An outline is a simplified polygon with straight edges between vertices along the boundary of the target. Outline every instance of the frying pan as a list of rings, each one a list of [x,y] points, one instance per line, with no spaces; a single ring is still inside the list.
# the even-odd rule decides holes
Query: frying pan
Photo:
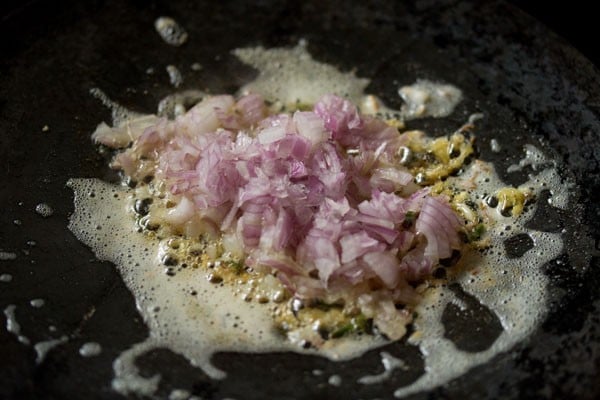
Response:
[[[599,187],[600,75],[589,61],[530,17],[504,2],[417,1],[405,2],[364,1],[351,5],[341,1],[278,2],[269,0],[251,2],[135,1],[98,0],[94,1],[33,1],[15,9],[0,25],[3,42],[0,82],[1,182],[0,250],[17,255],[14,260],[0,260],[0,274],[11,274],[12,282],[0,282],[0,309],[12,305],[22,333],[32,344],[65,336],[68,340],[52,349],[38,365],[33,345],[25,345],[5,329],[0,328],[0,398],[75,398],[116,399],[122,396],[111,390],[112,362],[120,352],[145,338],[149,332],[137,312],[134,299],[110,263],[101,262],[67,230],[68,217],[73,210],[72,193],[64,184],[71,177],[95,177],[114,182],[118,177],[106,167],[109,155],[99,153],[88,137],[100,120],[110,121],[110,112],[88,93],[97,86],[118,102],[139,112],[155,112],[159,99],[174,91],[164,70],[168,64],[178,65],[184,76],[183,87],[231,93],[257,74],[230,55],[232,48],[252,46],[294,46],[302,37],[308,41],[308,50],[316,59],[373,79],[366,91],[377,94],[393,107],[401,106],[396,91],[399,84],[425,78],[451,82],[465,91],[465,99],[452,116],[442,120],[420,120],[409,125],[439,135],[460,126],[470,112],[483,112],[487,116],[476,132],[481,156],[504,169],[521,158],[523,143],[534,143],[559,160],[561,175],[576,182],[568,211],[560,211],[539,198],[539,210],[530,223],[532,229],[562,233],[566,245],[563,254],[543,267],[551,281],[548,317],[526,341],[443,386],[412,395],[411,399],[445,398],[476,399],[557,398],[590,399],[600,397],[600,271],[597,258],[600,216],[596,194]],[[213,381],[180,356],[166,350],[153,350],[137,360],[143,376],[163,375],[157,397],[166,399],[173,388],[182,388],[203,399],[392,398],[394,389],[411,382],[423,373],[423,359],[417,347],[402,342],[387,346],[386,351],[410,361],[411,369],[397,372],[382,385],[358,386],[357,377],[383,371],[376,351],[349,362],[333,363],[318,357],[284,353],[260,354],[219,353],[213,357],[214,364],[229,373],[224,381]],[[470,315],[450,315],[446,327],[457,344],[473,343],[472,351],[489,346],[476,310]],[[189,31],[189,41],[181,47],[168,46],[154,31],[153,22],[160,15],[172,16]],[[91,341],[101,343],[102,354],[88,358],[78,355],[80,345]],[[49,204],[55,212],[46,218],[34,211],[39,203]],[[524,175],[505,173],[501,178],[510,183],[524,182]],[[341,376],[343,385],[334,386],[326,380],[332,373]],[[492,137],[500,142],[502,151],[497,154],[489,150]],[[44,298],[44,307],[31,307],[31,299]],[[196,61],[202,65],[200,72],[189,68]]]

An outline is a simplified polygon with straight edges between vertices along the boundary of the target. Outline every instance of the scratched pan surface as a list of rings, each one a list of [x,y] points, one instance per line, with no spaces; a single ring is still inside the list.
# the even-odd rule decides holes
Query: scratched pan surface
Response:
[[[232,48],[258,45],[291,46],[304,37],[314,58],[373,79],[368,91],[380,95],[393,106],[399,106],[396,88],[419,77],[448,81],[464,89],[466,99],[452,116],[442,121],[424,120],[410,125],[439,134],[459,126],[470,112],[481,111],[487,115],[477,132],[481,157],[504,167],[519,160],[524,142],[533,142],[556,154],[562,164],[561,173],[577,181],[572,198],[578,197],[567,213],[542,204],[530,227],[564,234],[565,253],[543,267],[551,279],[550,315],[529,339],[442,387],[412,396],[416,399],[435,398],[597,398],[600,394],[600,275],[597,254],[599,211],[595,194],[599,187],[600,74],[586,59],[526,15],[501,2],[424,1],[404,4],[366,1],[352,7],[343,2],[304,1],[278,5],[271,1],[245,2],[125,1],[31,2],[4,19],[1,26],[0,103],[1,181],[0,250],[17,254],[14,260],[0,260],[0,274],[11,274],[12,282],[0,282],[0,309],[15,304],[16,319],[32,344],[66,335],[69,341],[53,349],[38,366],[34,347],[25,345],[5,329],[4,315],[0,312],[0,398],[121,398],[110,387],[113,360],[123,350],[147,337],[148,331],[136,310],[134,300],[111,264],[101,262],[66,229],[73,196],[64,184],[69,177],[96,177],[113,181],[115,177],[88,138],[98,122],[110,119],[109,111],[88,94],[91,87],[100,87],[112,98],[137,111],[154,112],[160,99],[174,90],[165,71],[167,64],[177,65],[184,74],[183,88],[205,88],[214,93],[234,91],[256,73],[229,55]],[[158,397],[166,399],[172,388],[183,388],[204,399],[391,398],[395,388],[412,382],[423,373],[423,361],[418,348],[400,342],[385,349],[411,363],[409,371],[398,371],[382,385],[361,386],[355,382],[361,376],[382,371],[377,350],[348,363],[332,363],[320,358],[288,354],[216,354],[213,363],[228,372],[228,379],[214,382],[180,356],[165,350],[153,351],[137,360],[143,375],[162,374]],[[466,313],[447,312],[446,335],[466,351],[476,352],[488,347],[497,329],[476,302]],[[160,15],[171,15],[189,31],[189,41],[179,49],[166,45],[154,31],[153,22]],[[83,342],[100,342],[103,351],[98,357],[84,358],[77,353]],[[42,201],[54,207],[54,215],[45,219],[33,210]],[[498,155],[488,150],[491,137],[499,141],[503,149]],[[333,373],[342,377],[340,388],[326,382]],[[45,306],[33,309],[28,302],[35,298],[45,299]],[[524,176],[502,174],[508,182],[519,183]],[[196,61],[204,67],[199,72],[189,68]],[[317,368],[324,372],[318,377],[311,372]]]

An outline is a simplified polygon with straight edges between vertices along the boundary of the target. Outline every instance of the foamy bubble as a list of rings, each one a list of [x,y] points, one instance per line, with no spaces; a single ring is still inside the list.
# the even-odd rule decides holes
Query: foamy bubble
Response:
[[[178,88],[183,82],[183,77],[180,71],[176,66],[172,65],[167,65],[166,70],[168,74],[171,85],[172,85],[176,88]]]
[[[54,210],[49,204],[45,203],[40,203],[36,205],[35,210],[38,214],[45,218],[47,218],[53,215],[54,211]]]
[[[344,360],[362,355],[366,350],[386,344],[385,340],[375,337],[346,338],[320,350],[301,350],[272,331],[272,322],[268,308],[246,302],[229,287],[211,284],[200,270],[190,268],[178,270],[174,276],[165,275],[164,266],[157,257],[158,243],[136,232],[133,219],[128,210],[128,194],[124,189],[95,180],[74,179],[68,182],[75,192],[75,210],[68,226],[79,239],[91,247],[99,259],[113,261],[136,300],[140,311],[150,330],[150,337],[122,353],[114,362],[113,388],[123,394],[154,395],[161,376],[142,377],[135,364],[136,357],[154,348],[165,347],[185,357],[214,379],[223,378],[226,371],[217,370],[210,362],[211,354],[220,351],[256,352],[287,351],[321,355],[332,360]],[[483,351],[471,352],[463,351],[447,338],[442,316],[447,306],[465,310],[469,306],[456,292],[445,286],[429,288],[416,311],[415,330],[409,341],[420,347],[425,363],[425,372],[416,382],[394,391],[397,398],[441,385],[523,341],[540,323],[547,313],[548,281],[541,267],[562,252],[562,241],[558,234],[533,231],[525,226],[535,212],[535,203],[518,218],[507,217],[483,204],[485,197],[504,185],[490,165],[477,161],[465,168],[464,174],[447,179],[463,188],[475,186],[471,194],[489,222],[490,247],[483,253],[472,251],[462,257],[464,273],[454,278],[468,296],[475,298],[497,318],[502,328],[494,342]],[[334,67],[314,60],[306,49],[306,43],[301,43],[290,49],[245,48],[232,51],[240,60],[258,69],[259,76],[240,90],[259,92],[268,100],[285,103],[313,103],[326,93],[334,93],[348,98],[358,104],[369,81],[350,72],[341,72]],[[560,208],[567,207],[569,184],[562,181],[554,164],[535,146],[524,148],[524,158],[512,170],[529,168],[533,171],[522,187],[537,196],[549,188],[553,205]],[[445,99],[446,103],[411,114],[408,95],[405,116],[447,115],[461,99],[460,89],[448,87],[440,92],[442,85],[419,81],[431,91],[442,95],[415,93],[422,104],[435,105],[437,100]],[[525,234],[530,238],[533,246],[516,259],[505,252],[504,242],[509,235]],[[384,374],[364,376],[360,384],[375,384],[386,379],[394,368],[403,368],[402,361],[381,352]],[[98,91],[99,98],[113,109],[113,115],[127,112]],[[336,376],[330,376],[330,385],[337,382]],[[492,142],[492,151],[500,151]],[[172,97],[168,103],[179,104]]]
[[[231,287],[215,285],[202,278],[202,272],[191,268],[179,270],[175,276],[166,277],[158,255],[158,244],[135,231],[133,218],[128,211],[127,192],[121,188],[96,180],[77,179],[68,181],[75,193],[75,211],[68,227],[85,243],[89,245],[100,259],[114,262],[137,300],[139,309],[150,329],[152,339],[143,345],[136,345],[121,355],[115,363],[115,388],[123,393],[137,390],[144,381],[149,391],[160,378],[143,379],[137,375],[134,361],[143,349],[166,347],[186,357],[213,378],[221,378],[225,375],[210,364],[210,356],[217,351],[265,352],[272,351],[290,351],[315,353],[314,350],[301,351],[271,330],[272,323],[267,309],[247,302],[235,295]],[[541,266],[561,253],[562,243],[559,235],[529,230],[524,226],[534,212],[534,206],[517,219],[505,217],[493,210],[488,210],[488,216],[493,222],[488,233],[492,240],[490,248],[482,255],[474,251],[463,257],[466,272],[456,279],[466,292],[474,296],[497,316],[504,330],[489,349],[475,353],[460,351],[444,334],[442,314],[447,303],[462,304],[454,292],[445,287],[431,288],[417,309],[419,317],[415,321],[416,334],[411,337],[412,342],[419,345],[425,357],[426,373],[413,384],[397,390],[395,396],[400,397],[440,385],[489,360],[495,355],[510,348],[527,337],[540,323],[547,311],[547,277],[542,273]],[[492,168],[476,162],[459,177],[450,178],[458,183],[477,181],[472,197],[481,199],[503,185]],[[380,339],[363,337],[357,340],[349,339],[318,353],[333,360],[343,360],[359,356],[367,350],[386,343]],[[535,244],[518,259],[510,259],[503,248],[507,225],[511,226],[511,234],[527,233]],[[543,169],[522,186],[539,191],[545,188],[556,188],[560,186],[559,176]],[[543,178],[545,185],[536,184],[534,180]],[[197,294],[191,297],[190,290]]]
[[[95,179],[71,179],[68,184],[74,191],[75,210],[70,220],[69,228],[81,241],[90,246],[99,259],[113,262],[136,299],[138,308],[149,328],[151,338],[143,344],[138,344],[121,354],[115,362],[115,380],[112,386],[121,393],[136,392],[138,387],[144,387],[142,394],[152,389],[159,378],[145,379],[138,374],[134,361],[137,356],[152,348],[165,347],[184,356],[214,379],[224,378],[225,374],[210,363],[211,354],[220,351],[255,352],[290,351],[311,354],[319,354],[332,360],[346,360],[359,356],[371,348],[383,345],[387,341],[376,337],[340,338],[338,345],[326,347],[318,352],[313,349],[303,350],[280,335],[274,328],[268,306],[245,302],[241,296],[236,296],[232,287],[212,284],[205,278],[202,270],[191,268],[180,269],[174,276],[164,275],[164,266],[159,257],[159,243],[136,231],[133,218],[129,211],[128,192],[121,188]],[[196,296],[190,295],[190,291],[194,291]]]
[[[111,110],[112,122],[112,126],[117,126],[124,123],[128,120],[143,117],[143,114],[137,113],[130,110],[109,98],[101,89],[97,88],[90,89],[90,94],[102,102],[102,104]]]
[[[462,91],[453,85],[434,82],[420,79],[413,84],[401,87],[398,91],[399,96],[402,98],[405,104],[401,107],[401,113],[404,119],[408,120],[427,117],[445,117],[451,114],[456,106],[462,99]]]
[[[542,270],[542,266],[562,253],[562,241],[559,234],[534,231],[526,228],[527,221],[534,215],[535,207],[531,208],[518,218],[505,217],[491,209],[487,214],[491,221],[488,232],[492,244],[484,253],[463,257],[465,270],[456,280],[468,294],[473,296],[497,316],[503,329],[499,336],[488,349],[476,353],[459,350],[454,343],[445,337],[442,315],[447,304],[457,301],[456,294],[446,286],[433,289],[416,309],[419,316],[414,322],[417,333],[411,338],[411,342],[418,345],[425,356],[425,373],[416,382],[395,391],[394,396],[402,397],[443,384],[465,373],[470,369],[486,362],[499,353],[506,351],[527,338],[541,323],[548,311],[548,279]],[[459,177],[450,179],[467,182],[472,181],[477,183],[472,192],[474,198],[482,199],[503,185],[491,165],[484,169],[478,168],[479,163],[474,163]],[[532,238],[534,246],[517,259],[511,258],[505,253],[506,225],[511,225],[510,235],[525,233]],[[561,181],[557,174],[544,169],[520,187],[533,189],[537,195],[545,187],[560,188]],[[534,182],[539,178],[546,182],[543,186]]]
[[[2,282],[6,283],[11,282],[13,278],[11,274],[7,274],[5,273],[0,275],[0,282]]]
[[[21,334],[21,327],[17,320],[15,315],[16,305],[10,304],[4,309],[4,313],[6,321],[6,330],[17,338],[18,341],[28,346],[30,343],[29,339],[25,336]]]
[[[43,299],[37,298],[39,299],[32,299],[30,302],[31,307],[38,308],[40,308],[44,306],[45,302]]]
[[[4,251],[0,251],[0,261],[7,261],[14,260],[17,258],[17,254],[13,252]]]
[[[36,353],[36,364],[41,364],[45,359],[48,353],[54,348],[68,341],[68,337],[64,335],[59,338],[39,342],[34,345],[34,349]]]
[[[79,350],[79,354],[83,357],[91,357],[99,355],[102,351],[102,348],[100,344],[95,342],[87,342],[82,345]]]
[[[300,42],[297,46],[290,48],[278,48],[266,49],[262,47],[235,49],[232,53],[243,62],[257,69],[259,73],[257,78],[243,87],[241,91],[253,91],[261,94],[269,101],[280,101],[285,104],[294,104],[298,102],[310,104],[316,102],[321,96],[331,93],[348,98],[356,104],[360,103],[364,90],[369,83],[369,79],[356,77],[354,72],[341,72],[334,66],[316,61],[307,51],[305,42]]]
[[[188,35],[186,31],[172,18],[163,16],[156,19],[154,25],[156,30],[164,41],[168,44],[174,46],[180,46],[187,41]]]

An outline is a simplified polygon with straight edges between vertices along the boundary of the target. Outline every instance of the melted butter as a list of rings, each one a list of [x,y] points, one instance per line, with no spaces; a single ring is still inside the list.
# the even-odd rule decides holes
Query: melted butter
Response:
[[[1,251],[0,252],[0,261],[7,261],[14,260],[17,258],[17,254],[13,252]]]
[[[85,243],[91,247],[99,258],[115,263],[126,283],[137,299],[138,308],[150,328],[150,338],[123,353],[114,363],[115,376],[113,387],[121,393],[153,393],[161,379],[159,375],[147,378],[138,375],[134,361],[137,356],[157,347],[166,347],[184,356],[214,379],[223,378],[225,374],[210,364],[211,354],[220,351],[255,352],[290,351],[315,354],[317,350],[301,350],[274,331],[268,305],[249,303],[233,293],[232,288],[209,283],[201,272],[190,268],[181,270],[173,277],[165,277],[158,255],[158,244],[134,231],[133,217],[127,211],[127,193],[122,188],[92,179],[75,179],[68,182],[75,192],[75,211],[68,227]],[[559,235],[527,230],[524,225],[534,212],[534,206],[517,218],[504,217],[493,209],[488,209],[490,246],[483,255],[475,252],[464,257],[465,271],[454,279],[499,317],[504,331],[489,349],[474,354],[458,350],[450,340],[445,339],[441,316],[448,302],[461,303],[451,291],[443,287],[433,287],[426,292],[422,303],[416,308],[419,316],[414,322],[416,331],[409,340],[419,346],[425,358],[426,372],[414,383],[395,392],[397,398],[440,385],[489,360],[498,353],[506,351],[527,337],[538,325],[546,315],[547,278],[541,271],[542,265],[560,254],[562,245]],[[471,188],[471,196],[483,204],[485,194],[503,185],[491,165],[475,162],[461,176],[449,178],[455,186]],[[344,360],[359,356],[369,349],[385,344],[384,340],[364,337],[345,339],[316,353],[333,360]],[[507,258],[502,247],[502,233],[509,224],[514,234],[524,232],[532,236],[535,247],[517,260]],[[559,205],[565,200],[565,194],[555,170],[545,168],[521,186],[537,193],[546,188],[555,188]],[[374,383],[377,377],[366,377],[359,383]]]
[[[165,68],[168,74],[171,85],[172,85],[176,88],[178,88],[183,82],[183,78],[182,74],[179,69],[175,66],[173,65],[169,65]]]
[[[538,168],[544,162],[545,158],[542,152],[534,146],[529,144],[524,145],[525,157],[520,160],[518,164],[513,164],[507,168],[507,172],[513,172],[522,170],[525,166],[531,166],[534,170]]]
[[[93,179],[73,179],[67,183],[75,191],[75,210],[71,218],[69,227],[77,237],[91,248],[99,259],[113,262],[136,299],[138,308],[150,330],[150,336],[146,342],[133,346],[114,361],[115,379],[112,386],[121,393],[137,392],[152,393],[161,377],[145,378],[139,375],[134,362],[136,357],[153,348],[166,347],[184,356],[214,379],[223,378],[226,374],[210,364],[210,356],[219,351],[256,352],[289,351],[321,355],[332,360],[346,360],[359,356],[368,350],[386,343],[383,339],[365,336],[339,339],[335,345],[328,343],[320,351],[300,349],[275,330],[268,304],[247,303],[242,296],[236,296],[232,287],[212,284],[204,276],[202,272],[192,268],[182,269],[173,276],[166,276],[158,252],[158,242],[136,232],[132,215],[128,212],[127,201],[128,193],[121,188]]]
[[[15,312],[16,306],[12,304],[3,309],[6,320],[6,328],[7,332],[12,333],[17,339],[21,343],[25,345],[30,345],[31,341],[21,333],[21,327],[16,318]],[[49,351],[50,351],[57,346],[68,341],[68,337],[64,335],[59,338],[42,341],[35,343],[33,347],[36,353],[36,364],[41,364],[45,359]]]
[[[171,400],[189,400],[191,399],[191,395],[188,391],[180,389],[175,389],[170,392],[168,399]]]
[[[188,35],[186,31],[172,18],[163,16],[156,19],[154,23],[154,26],[157,32],[166,43],[173,46],[180,46],[187,41]]]
[[[161,116],[174,118],[185,113],[185,111],[195,104],[201,101],[206,94],[204,92],[197,90],[186,90],[168,95],[159,102],[157,115]]]
[[[100,344],[95,342],[87,342],[82,345],[79,350],[79,354],[83,357],[91,357],[99,355],[102,351],[102,348]]]
[[[462,91],[453,85],[438,83],[427,80],[417,80],[414,84],[401,87],[398,92],[399,96],[403,99],[405,103],[401,109],[401,113],[405,120],[429,117],[445,117],[451,114],[456,106],[462,100]]]
[[[135,296],[138,308],[150,330],[149,338],[125,351],[114,362],[113,388],[123,394],[154,395],[161,376],[142,377],[135,364],[136,357],[154,348],[165,347],[185,357],[213,378],[222,378],[226,374],[210,364],[210,356],[219,351],[257,352],[284,351],[317,354],[333,360],[343,360],[359,356],[367,350],[386,344],[384,340],[371,337],[345,338],[319,351],[300,349],[274,331],[269,306],[246,302],[229,287],[210,284],[203,274],[188,268],[169,278],[163,274],[164,267],[157,258],[157,243],[134,231],[133,217],[127,212],[125,189],[94,180],[74,179],[69,182],[75,193],[75,211],[70,220],[70,229],[102,259],[112,261]],[[559,235],[528,230],[524,226],[536,209],[530,206],[517,218],[507,218],[484,205],[484,196],[504,186],[491,166],[475,161],[461,176],[448,178],[458,187],[468,191],[486,217],[489,248],[482,254],[474,251],[463,258],[465,268],[454,279],[499,317],[504,330],[489,349],[474,354],[461,351],[445,337],[441,316],[447,303],[463,304],[449,289],[433,286],[424,293],[424,299],[417,309],[419,317],[414,322],[416,331],[409,340],[420,347],[425,361],[425,373],[416,381],[393,392],[397,398],[442,385],[523,341],[541,322],[547,311],[547,280],[540,267],[561,252],[562,244]],[[259,76],[240,90],[259,92],[267,99],[285,104],[314,102],[324,93],[336,93],[359,105],[370,80],[341,72],[332,66],[315,61],[307,51],[305,41],[290,49],[265,49],[261,47],[234,50],[234,54],[242,61],[258,69]],[[420,80],[414,86],[400,88],[399,93],[406,102],[401,114],[404,119],[449,115],[463,96],[456,87]],[[519,189],[531,191],[535,197],[543,189],[551,189],[555,207],[566,208],[569,188],[561,181],[554,165],[548,162],[539,150],[531,146],[526,148],[525,158],[515,168],[532,167],[533,173]],[[528,233],[534,242],[534,247],[518,259],[507,259],[502,246],[506,226],[511,226],[511,233]],[[376,384],[390,377],[393,369],[404,369],[402,361],[382,353],[383,374],[362,376],[360,384]],[[111,108],[116,121],[128,115],[128,111],[117,105],[97,90],[95,95]],[[365,107],[372,112],[390,111],[373,96]]]
[[[291,49],[283,48],[266,49],[262,47],[235,49],[232,53],[243,62],[257,69],[259,73],[257,78],[243,87],[241,91],[253,91],[261,94],[269,101],[279,101],[285,104],[305,103],[313,104],[322,96],[329,93],[333,93],[348,98],[355,104],[359,104],[370,81],[365,78],[359,78],[352,72],[341,72],[333,66],[314,60],[307,50],[305,41],[300,41],[298,45]]]
[[[358,379],[358,383],[366,385],[378,384],[390,378],[391,374],[396,369],[408,370],[408,367],[403,360],[397,358],[386,352],[381,352],[380,354],[381,360],[384,370],[381,374],[373,375],[367,375],[362,377]]]
[[[30,302],[31,307],[38,308],[40,308],[44,306],[45,302],[43,299],[37,298],[39,299],[32,299]]]
[[[39,342],[34,345],[34,349],[36,352],[36,364],[41,364],[45,359],[50,350],[68,341],[68,337],[64,335],[59,338]]]
[[[331,386],[335,386],[338,387],[342,384],[342,380],[341,376],[340,376],[336,374],[330,376],[328,380],[328,382]]]
[[[47,218],[53,215],[54,211],[54,210],[51,206],[46,203],[40,203],[36,205],[35,210],[38,214],[45,218]]]
[[[11,274],[1,274],[0,277],[0,282],[8,283],[12,281],[13,278]]]
[[[130,110],[109,98],[101,89],[97,88],[90,89],[90,94],[94,97],[98,99],[103,105],[111,110],[112,124],[114,126],[120,125],[121,123],[125,123],[130,120],[145,116]]]
[[[324,94],[333,93],[349,99],[355,104],[359,104],[362,112],[368,114],[377,114],[407,120],[429,117],[444,117],[450,115],[456,106],[462,99],[462,91],[453,85],[425,80],[418,80],[413,84],[400,87],[397,93],[405,103],[399,111],[388,108],[375,95],[365,95],[364,91],[370,82],[367,78],[357,77],[354,72],[342,72],[333,66],[314,60],[306,48],[307,42],[302,40],[293,49],[279,48],[266,49],[262,47],[235,49],[232,53],[243,62],[257,69],[260,73],[255,80],[242,87],[241,92],[253,91],[262,94],[267,100],[284,103],[282,105],[299,104],[313,104]]]
[[[532,231],[524,227],[536,210],[531,207],[518,218],[504,217],[493,209],[486,210],[489,221],[488,226],[489,248],[482,254],[474,253],[463,258],[465,272],[455,277],[455,281],[497,315],[504,330],[489,349],[480,352],[472,353],[461,351],[449,340],[444,337],[444,328],[441,322],[442,313],[449,302],[460,304],[454,293],[445,287],[432,288],[416,310],[419,316],[414,323],[416,331],[408,340],[420,347],[425,359],[425,374],[412,384],[394,391],[395,397],[402,397],[438,386],[464,374],[470,369],[491,360],[495,355],[506,351],[527,338],[542,321],[547,312],[547,294],[548,279],[542,272],[542,266],[562,252],[562,242],[559,234]],[[477,183],[471,189],[472,197],[478,199],[480,208],[486,194],[503,185],[492,166],[474,162],[462,176],[453,178],[457,186],[471,182]],[[534,241],[534,247],[518,259],[509,259],[503,248],[503,243],[506,226],[511,226],[511,234],[528,233]],[[537,194],[544,188],[561,188],[561,182],[555,170],[547,169],[533,176],[519,188],[528,188]]]
[[[20,325],[16,319],[15,311],[16,307],[15,305],[11,304],[4,309],[4,313],[6,321],[6,328],[7,332],[11,333],[16,336],[18,341],[26,345],[31,344],[28,338],[21,334],[21,329]]]

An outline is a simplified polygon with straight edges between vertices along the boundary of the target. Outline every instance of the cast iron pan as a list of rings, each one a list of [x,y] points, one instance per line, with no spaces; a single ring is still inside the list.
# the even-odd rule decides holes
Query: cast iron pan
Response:
[[[600,75],[590,62],[529,17],[503,2],[422,1],[405,3],[366,1],[350,6],[343,1],[257,2],[234,1],[223,4],[206,1],[99,1],[31,2],[11,13],[0,25],[3,49],[0,76],[1,205],[0,250],[17,253],[16,259],[0,261],[0,274],[12,274],[13,281],[0,284],[0,309],[12,303],[23,334],[33,343],[67,335],[69,341],[53,349],[42,363],[36,366],[34,350],[0,327],[0,398],[113,399],[121,397],[111,390],[112,360],[122,351],[149,334],[135,307],[134,300],[111,264],[99,262],[66,228],[73,195],[64,185],[68,177],[98,177],[109,181],[117,179],[88,137],[100,120],[110,121],[109,111],[88,93],[91,87],[99,87],[121,104],[142,112],[155,112],[158,100],[173,91],[164,68],[171,63],[183,70],[185,88],[202,88],[214,93],[233,92],[257,73],[228,54],[232,48],[258,45],[293,46],[303,37],[315,58],[373,79],[368,91],[380,95],[393,106],[400,106],[396,86],[421,77],[452,82],[463,89],[467,98],[452,116],[444,120],[424,120],[410,125],[439,135],[459,126],[470,112],[481,111],[487,116],[477,132],[481,157],[505,167],[521,158],[523,142],[533,143],[554,154],[562,164],[561,173],[577,182],[569,212],[557,210],[544,201],[530,226],[539,230],[561,232],[567,245],[563,254],[543,267],[552,280],[549,317],[528,340],[444,386],[411,397],[416,399],[435,398],[477,399],[556,398],[590,399],[600,397],[600,273],[597,256],[600,219],[597,198],[600,151]],[[356,377],[382,372],[377,351],[347,363],[331,363],[321,358],[286,354],[216,354],[214,363],[229,373],[225,381],[212,381],[182,357],[165,350],[152,351],[137,361],[144,375],[163,374],[157,397],[166,398],[173,387],[182,388],[204,399],[391,398],[394,389],[419,377],[424,364],[417,348],[399,342],[386,350],[412,362],[409,372],[399,371],[381,386],[359,386]],[[458,346],[471,346],[469,352],[487,348],[494,325],[476,316],[486,312],[473,303],[472,312],[448,317],[445,329]],[[189,31],[189,41],[179,49],[166,45],[154,31],[153,22],[160,15],[172,16]],[[98,357],[82,358],[77,350],[88,341],[100,342],[104,351]],[[44,219],[33,210],[42,201],[54,207],[54,215]],[[498,156],[487,150],[492,137],[500,141],[503,150]],[[327,383],[327,376],[339,373],[344,383],[340,388]],[[520,174],[504,174],[503,178],[516,184],[525,179]],[[42,308],[32,308],[28,302],[36,297],[46,300]],[[203,64],[200,72],[189,68],[194,61]],[[319,377],[310,372],[316,368],[325,372]],[[514,238],[527,248],[532,243]]]

